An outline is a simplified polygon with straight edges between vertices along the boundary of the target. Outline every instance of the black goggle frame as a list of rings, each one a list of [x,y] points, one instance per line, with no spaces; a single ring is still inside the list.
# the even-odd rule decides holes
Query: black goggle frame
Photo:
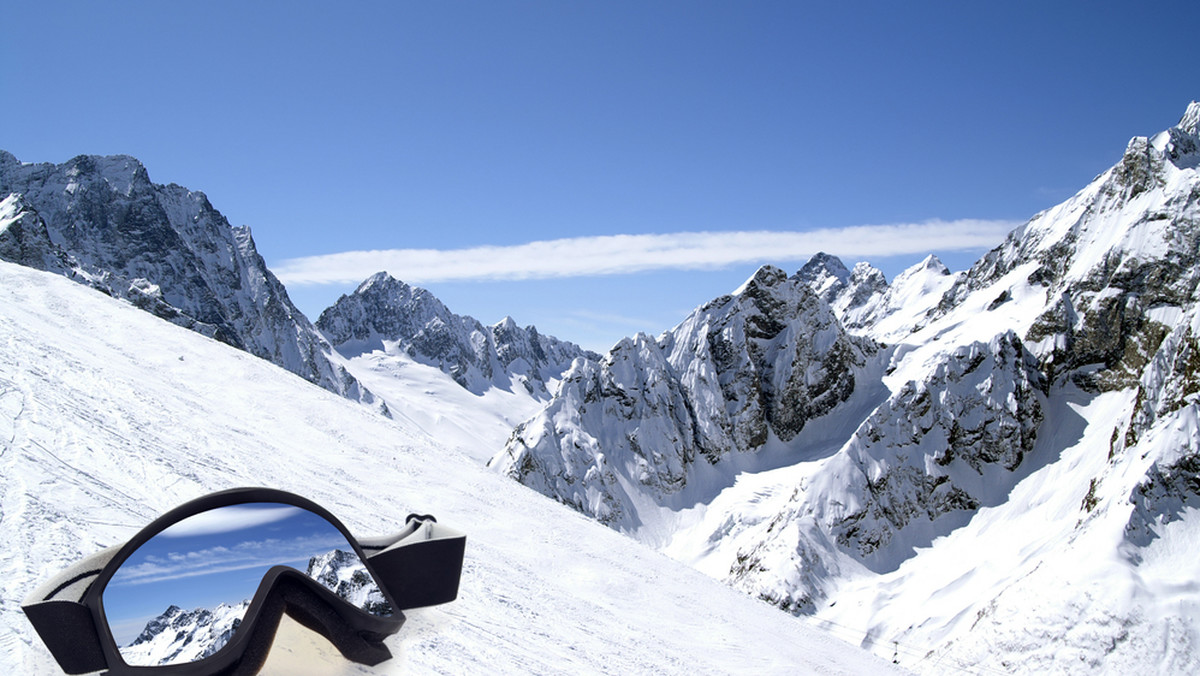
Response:
[[[441,525],[430,515],[409,515],[404,530],[388,535],[357,540],[336,517],[315,502],[288,492],[266,488],[238,488],[211,494],[185,503],[153,521],[124,544],[87,557],[35,590],[23,603],[23,610],[66,674],[82,674],[106,669],[109,676],[229,676],[257,673],[265,661],[283,613],[328,638],[347,659],[372,666],[392,657],[382,640],[398,631],[405,621],[402,610],[449,602],[457,598],[466,535]],[[374,578],[394,610],[391,616],[374,615],[352,605],[299,570],[281,565],[272,567],[262,578],[237,631],[223,648],[211,656],[194,662],[157,666],[130,666],[125,662],[109,629],[101,598],[109,580],[134,552],[158,533],[191,516],[216,509],[246,503],[275,503],[300,507],[326,520],[343,535]]]

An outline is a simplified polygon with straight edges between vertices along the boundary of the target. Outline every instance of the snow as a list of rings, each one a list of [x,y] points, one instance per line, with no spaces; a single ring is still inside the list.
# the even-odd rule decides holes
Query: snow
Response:
[[[240,485],[265,485],[300,493],[325,505],[354,532],[367,535],[397,530],[409,511],[430,512],[469,535],[460,598],[445,606],[411,611],[405,627],[387,642],[395,658],[371,670],[344,661],[328,643],[289,620],[282,626],[264,674],[488,673],[888,673],[893,666],[812,626],[750,598],[485,469],[456,447],[461,441],[421,429],[420,415],[389,420],[264,362],[54,275],[0,263],[0,532],[0,571],[10,592],[0,598],[0,671],[45,675],[59,671],[14,601],[77,558],[124,540],[163,511],[207,492]]]
[[[529,393],[515,376],[508,388],[492,387],[479,394],[463,387],[439,368],[418,362],[390,341],[385,341],[385,349],[370,351],[340,362],[360,383],[386,403],[393,417],[404,421],[412,429],[423,431],[443,446],[454,449],[484,464],[504,445],[516,425],[534,415],[545,403]]]

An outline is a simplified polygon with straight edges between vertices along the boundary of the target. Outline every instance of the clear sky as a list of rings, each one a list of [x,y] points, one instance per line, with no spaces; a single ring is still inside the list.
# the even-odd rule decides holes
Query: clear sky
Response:
[[[890,277],[933,252],[954,269],[965,268],[1012,226],[1069,196],[1118,159],[1129,138],[1169,128],[1200,93],[1196,41],[1198,2],[401,2],[42,2],[7,5],[0,49],[0,147],[28,162],[62,162],[78,154],[130,154],[142,160],[154,181],[202,190],[233,225],[250,225],[260,252],[310,319],[379,268],[433,291],[453,310],[491,324],[506,316],[600,351],[637,330],[656,334],[680,322],[691,308],[737,287],[759,265],[772,262],[792,272],[820,248],[846,261],[870,260]]]

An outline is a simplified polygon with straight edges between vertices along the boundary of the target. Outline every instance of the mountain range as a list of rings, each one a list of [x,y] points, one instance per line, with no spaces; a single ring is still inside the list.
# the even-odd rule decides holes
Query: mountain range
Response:
[[[245,229],[231,228],[198,192],[151,184],[133,159],[81,157],[62,165],[26,165],[0,154],[0,257],[74,279],[171,321],[273,361],[328,389],[370,405],[406,427],[439,437],[512,479],[791,614],[813,617],[832,633],[921,671],[989,669],[1027,673],[1146,670],[1180,674],[1200,671],[1200,568],[1191,553],[1200,539],[1199,297],[1200,260],[1200,104],[1192,103],[1177,125],[1155,136],[1133,138],[1116,164],[1067,201],[1032,217],[968,270],[954,274],[933,255],[888,282],[877,268],[819,253],[794,274],[766,265],[732,293],[706,302],[658,338],[639,333],[599,356],[507,320],[491,327],[450,312],[432,295],[380,272],[308,324],[264,266]]]
[[[888,662],[833,637],[804,618],[792,618],[490,471],[445,438],[433,437],[399,410],[393,418],[322,389],[267,361],[177,326],[59,275],[0,261],[0,506],[0,570],[11,592],[0,596],[0,672],[18,674],[62,673],[21,611],[18,600],[79,559],[126,541],[149,522],[192,498],[238,486],[269,486],[302,495],[326,507],[358,538],[401,531],[408,513],[434,514],[438,521],[468,534],[459,598],[449,604],[405,611],[406,623],[387,643],[394,658],[373,668],[350,663],[325,639],[285,616],[261,674],[267,674],[556,673],[687,674],[790,673],[903,673]],[[445,395],[477,398],[437,369],[407,362],[406,368]]]
[[[1192,103],[1178,125],[1155,136],[1133,138],[1117,164],[1064,203],[1037,215],[963,273],[953,274],[931,256],[890,283],[866,262],[849,270],[835,256],[817,255],[794,275],[766,266],[732,295],[714,300],[656,339],[643,335],[619,344],[600,362],[573,366],[556,398],[517,430],[491,466],[533,488],[790,612],[813,615],[850,630],[864,646],[905,645],[935,661],[944,657],[1023,671],[1124,670],[1151,659],[1161,671],[1186,674],[1200,665],[1191,641],[1200,636],[1200,600],[1194,552],[1200,503],[1198,284],[1200,280],[1200,104]],[[1060,645],[1065,621],[1079,634],[1074,645]],[[998,537],[1012,523],[1026,523],[1027,530]]]

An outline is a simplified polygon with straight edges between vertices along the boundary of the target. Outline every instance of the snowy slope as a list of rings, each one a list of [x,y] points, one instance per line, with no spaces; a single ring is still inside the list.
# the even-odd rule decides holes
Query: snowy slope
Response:
[[[184,330],[52,274],[0,262],[0,538],[0,570],[9,592],[0,598],[0,671],[47,675],[58,671],[18,609],[17,598],[78,557],[123,540],[161,512],[205,492],[241,485],[267,485],[301,493],[326,505],[356,533],[374,534],[396,530],[410,511],[432,512],[469,535],[460,600],[446,606],[414,611],[402,631],[387,642],[396,658],[371,670],[344,662],[328,644],[291,622],[282,628],[266,674],[337,673],[888,673],[891,665],[710,579],[483,468],[402,420],[391,421],[252,356]]]

